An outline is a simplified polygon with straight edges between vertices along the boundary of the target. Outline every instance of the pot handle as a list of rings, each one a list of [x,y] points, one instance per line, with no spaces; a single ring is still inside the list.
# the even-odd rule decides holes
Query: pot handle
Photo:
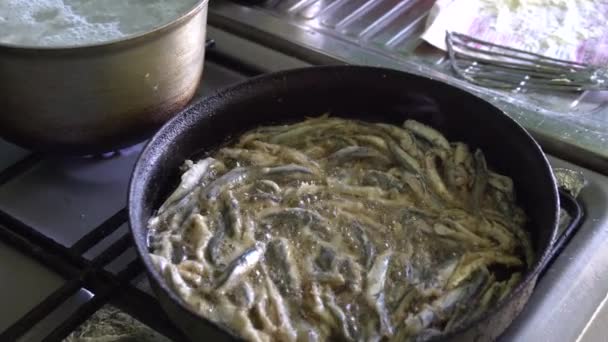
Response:
[[[584,217],[584,212],[583,208],[579,203],[576,198],[567,191],[559,187],[560,205],[560,209],[567,213],[567,217],[564,218],[561,213],[558,228],[558,234],[555,241],[551,247],[550,257],[542,267],[541,276],[551,264],[557,256],[562,251],[566,244],[576,232],[580,226]],[[563,223],[562,220],[567,220],[569,216],[569,223]]]

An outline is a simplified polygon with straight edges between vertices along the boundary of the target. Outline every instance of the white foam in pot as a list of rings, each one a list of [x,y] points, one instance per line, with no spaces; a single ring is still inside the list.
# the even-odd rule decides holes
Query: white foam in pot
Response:
[[[148,31],[171,21],[189,10],[196,4],[199,0],[0,0],[0,43],[5,43],[29,46],[43,46],[56,47],[86,45],[117,39],[139,33]]]

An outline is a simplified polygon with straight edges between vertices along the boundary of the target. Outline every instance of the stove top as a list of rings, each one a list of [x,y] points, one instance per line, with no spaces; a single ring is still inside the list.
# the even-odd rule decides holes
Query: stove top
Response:
[[[180,341],[185,338],[168,320],[152,294],[141,264],[137,259],[127,228],[126,195],[129,176],[142,144],[108,155],[83,158],[52,157],[30,152],[0,140],[0,297],[5,309],[0,311],[0,341],[115,341]],[[591,318],[604,315],[602,302],[608,292],[608,251],[602,248],[608,243],[608,183],[605,177],[551,156],[552,165],[582,172],[589,183],[578,197],[587,214],[582,225],[541,279],[526,309],[504,336],[504,340],[574,340],[582,336],[593,336],[598,327]],[[217,89],[264,71],[303,65],[300,61],[251,43],[247,43],[220,30],[211,28],[210,32],[219,43],[208,54],[202,84],[197,96],[204,96]],[[246,58],[264,61],[263,67],[248,62]]]

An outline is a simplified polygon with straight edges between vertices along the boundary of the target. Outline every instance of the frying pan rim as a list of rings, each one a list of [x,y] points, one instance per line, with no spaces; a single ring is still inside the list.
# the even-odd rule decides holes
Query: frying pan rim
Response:
[[[142,200],[136,198],[138,191],[136,176],[145,172],[147,157],[153,155],[156,150],[161,151],[171,140],[162,141],[166,134],[176,130],[182,133],[188,130],[184,121],[186,114],[195,107],[205,103],[211,103],[227,94],[240,93],[261,82],[268,82],[309,72],[338,72],[344,70],[362,70],[360,72],[402,74],[414,80],[418,79],[437,84],[441,87],[446,87],[464,97],[471,97],[480,100],[494,109],[497,115],[501,116],[512,124],[514,129],[527,138],[539,160],[542,164],[552,185],[550,190],[554,205],[554,214],[552,220],[551,235],[547,244],[531,269],[524,274],[524,278],[510,294],[481,317],[458,327],[449,333],[438,337],[442,339],[458,335],[498,314],[508,303],[521,295],[528,287],[533,285],[546,262],[552,256],[552,247],[556,239],[557,233],[559,202],[559,198],[556,180],[547,158],[539,144],[525,128],[499,108],[490,102],[477,95],[459,87],[443,82],[432,77],[413,74],[391,68],[356,65],[326,65],[320,66],[302,67],[255,76],[237,84],[229,85],[202,99],[186,107],[162,126],[146,144],[139,156],[132,171],[128,191],[129,227],[139,258],[143,262],[147,275],[168,298],[181,309],[205,324],[237,338],[231,331],[217,324],[197,313],[174,291],[170,288],[166,281],[152,263],[149,254],[147,243],[141,243],[148,238],[137,238],[142,234],[147,233],[147,227],[139,225],[134,216],[135,203]],[[198,114],[197,121],[202,117]]]

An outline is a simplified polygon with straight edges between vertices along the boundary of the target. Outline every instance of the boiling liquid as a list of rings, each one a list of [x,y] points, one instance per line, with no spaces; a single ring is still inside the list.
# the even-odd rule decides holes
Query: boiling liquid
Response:
[[[30,46],[62,47],[94,44],[118,39],[135,34],[145,32],[170,22],[192,8],[200,0],[0,0],[0,43]]]

